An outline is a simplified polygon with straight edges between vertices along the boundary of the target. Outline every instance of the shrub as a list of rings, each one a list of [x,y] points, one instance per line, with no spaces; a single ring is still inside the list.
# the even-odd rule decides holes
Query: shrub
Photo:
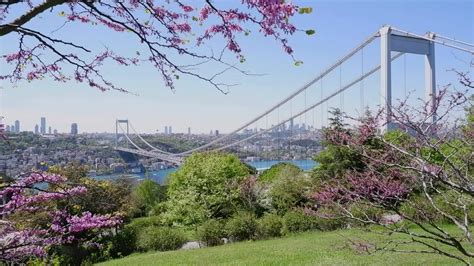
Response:
[[[272,166],[268,169],[262,172],[259,177],[259,181],[263,183],[271,183],[275,180],[280,178],[282,176],[286,177],[287,176],[294,176],[298,175],[303,172],[302,171],[299,167],[293,164],[289,163],[281,162],[283,163],[279,163]]]
[[[270,213],[268,213],[258,220],[258,233],[260,238],[264,238],[275,237],[281,236],[282,232],[283,224],[282,218],[276,214]]]
[[[295,211],[290,211],[286,213],[283,217],[284,227],[283,231],[286,233],[300,232],[312,230],[317,228],[317,218],[313,216],[307,215],[302,211],[298,210],[293,210]]]
[[[249,212],[239,212],[234,216],[230,219],[228,221],[226,225],[226,230],[229,237],[233,240],[237,241],[255,239],[256,237],[258,223],[254,214]]]
[[[341,216],[340,211],[332,208],[322,207],[315,213],[317,214],[312,215],[314,220],[314,228],[323,231],[327,231],[339,229],[347,227],[348,221],[345,217]],[[370,215],[370,211],[374,211],[376,208],[367,209],[367,214]],[[357,206],[353,205],[354,211],[356,207],[359,208],[362,206]],[[377,214],[373,214],[374,216]]]
[[[137,241],[137,245],[140,250],[147,251],[153,250],[162,251],[174,250],[178,249],[183,246],[184,243],[186,243],[187,239],[184,233],[181,231],[167,227],[158,227],[150,226],[142,230],[138,235]]]
[[[296,175],[287,175],[281,176],[276,180],[273,183],[270,188],[269,194],[271,199],[272,205],[278,214],[284,214],[289,210],[296,207],[301,207],[305,205],[308,200],[306,196],[311,188],[311,183],[308,177],[303,173]]]
[[[211,219],[213,220],[209,220],[202,224],[198,231],[198,236],[199,240],[207,246],[215,246],[223,244],[223,240],[221,239],[225,237],[225,232],[223,223],[217,220]]]

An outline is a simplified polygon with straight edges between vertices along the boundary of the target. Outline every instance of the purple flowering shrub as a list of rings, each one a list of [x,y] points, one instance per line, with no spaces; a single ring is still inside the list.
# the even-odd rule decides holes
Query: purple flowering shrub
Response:
[[[46,257],[49,249],[54,246],[73,243],[92,244],[87,238],[83,237],[89,233],[99,234],[100,230],[116,227],[121,223],[121,217],[109,214],[105,215],[95,215],[88,211],[74,214],[59,208],[53,203],[60,200],[66,200],[83,195],[88,191],[84,186],[70,186],[67,179],[61,175],[38,172],[33,172],[18,179],[11,183],[0,184],[0,197],[4,198],[0,208],[0,261],[7,262],[21,262],[33,257]],[[28,223],[29,217],[41,214],[45,217],[43,223]]]

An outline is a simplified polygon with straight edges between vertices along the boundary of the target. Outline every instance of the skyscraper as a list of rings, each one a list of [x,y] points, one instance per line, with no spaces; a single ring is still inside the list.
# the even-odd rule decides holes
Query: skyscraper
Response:
[[[169,128],[169,134],[172,134],[172,126],[167,127]]]
[[[15,130],[18,134],[20,131],[20,122],[21,121],[17,120],[15,122]]]
[[[52,129],[50,125],[48,128],[48,134],[52,135],[50,134],[52,134]]]
[[[71,126],[71,134],[73,135],[77,135],[78,133],[78,127],[77,123],[72,123]]]
[[[10,125],[6,125],[6,132],[10,132],[11,130]]]
[[[192,134],[191,133],[191,127],[188,127],[188,135]]]
[[[40,133],[42,134],[46,134],[46,119],[45,117],[41,117],[40,126]]]
[[[168,134],[168,126],[165,126],[164,134]]]
[[[35,131],[34,129],[35,133],[35,134],[39,134],[39,127],[37,123],[35,126]]]
[[[53,129],[55,130],[53,131],[55,135],[59,133],[58,132],[57,129]]]

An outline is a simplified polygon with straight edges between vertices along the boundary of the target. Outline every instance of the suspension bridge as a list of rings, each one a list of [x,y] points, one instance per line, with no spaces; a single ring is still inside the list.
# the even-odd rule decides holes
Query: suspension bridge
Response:
[[[361,107],[359,111],[359,116],[363,111],[365,98],[364,93],[364,81],[379,72],[380,84],[380,100],[379,105],[384,111],[384,122],[380,131],[384,132],[396,128],[397,125],[390,121],[390,117],[392,106],[392,63],[404,55],[409,54],[415,54],[424,56],[424,95],[426,102],[434,104],[436,95],[436,74],[435,45],[439,45],[474,55],[474,45],[469,43],[450,38],[431,32],[421,35],[388,26],[384,26],[335,62],[312,79],[298,88],[291,94],[229,133],[214,139],[203,145],[183,152],[173,153],[157,148],[144,139],[133,127],[127,119],[116,119],[116,132],[115,150],[152,158],[178,165],[182,163],[184,158],[194,152],[203,151],[218,151],[228,149],[269,133],[274,132],[278,133],[290,122],[292,128],[294,119],[305,117],[303,121],[307,121],[307,116],[312,113],[313,125],[315,125],[315,109],[319,108],[317,115],[320,115],[320,127],[324,126],[324,116],[330,104],[338,95],[340,99],[340,105],[344,106],[344,92],[359,84]],[[342,81],[342,66],[357,55],[360,57],[361,69],[360,74],[344,84]],[[364,55],[364,50],[376,40],[380,40],[380,64],[376,64],[370,68],[365,68]],[[339,74],[339,84],[331,90],[322,84],[330,74],[335,75]],[[311,89],[320,94],[317,101],[308,104],[307,95]],[[297,110],[294,102],[297,97],[304,97],[304,106]],[[250,128],[257,128],[249,134],[240,134]],[[126,145],[121,145],[119,140],[123,135]],[[289,114],[284,116],[282,111],[289,108]],[[274,117],[273,122],[269,125],[269,117]],[[432,116],[432,122],[436,122],[436,116]],[[265,127],[258,130],[259,126]]]

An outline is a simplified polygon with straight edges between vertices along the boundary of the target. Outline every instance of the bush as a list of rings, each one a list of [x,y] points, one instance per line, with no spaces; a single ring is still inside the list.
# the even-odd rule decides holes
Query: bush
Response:
[[[238,241],[254,239],[256,238],[257,228],[258,224],[256,218],[254,214],[249,212],[239,212],[234,216],[230,219],[228,221],[226,225],[226,230],[229,237],[233,240]]]
[[[262,172],[259,177],[259,181],[263,183],[271,183],[275,180],[278,179],[283,176],[283,177],[292,176],[296,176],[303,172],[299,167],[293,164],[289,163],[281,162],[283,163],[279,163],[272,166],[268,169]]]
[[[286,213],[283,217],[284,225],[284,229],[282,230],[286,233],[301,232],[312,230],[317,228],[317,219],[316,217],[307,215],[301,211],[297,210],[293,211],[290,211]]]
[[[225,232],[223,223],[217,220],[211,219],[213,220],[209,220],[202,224],[198,231],[198,236],[199,240],[207,246],[215,246],[223,244],[223,240],[221,239],[225,237]]]
[[[180,248],[186,243],[187,239],[184,233],[181,231],[167,227],[157,227],[151,226],[142,230],[138,235],[137,241],[137,245],[140,250],[147,251],[153,250],[162,251],[175,250]]]
[[[311,188],[311,183],[308,177],[303,173],[296,175],[287,175],[281,176],[273,182],[270,188],[269,194],[271,199],[272,205],[278,214],[283,214],[295,207],[300,207],[304,206],[307,202],[307,195]]]
[[[276,214],[270,213],[268,213],[258,220],[259,231],[258,233],[260,238],[263,238],[278,237],[282,235],[283,221],[281,217]]]
[[[327,208],[323,207],[318,210],[316,214],[311,217],[314,219],[314,227],[319,230],[324,231],[329,231],[344,228],[348,226],[348,220],[340,215],[340,210],[336,210],[332,208]],[[374,211],[374,207],[370,209],[366,209],[366,214],[371,215],[372,211]],[[354,210],[358,208],[357,210],[363,210],[359,208],[362,206],[357,206],[353,205]],[[374,216],[377,214],[373,214]]]

